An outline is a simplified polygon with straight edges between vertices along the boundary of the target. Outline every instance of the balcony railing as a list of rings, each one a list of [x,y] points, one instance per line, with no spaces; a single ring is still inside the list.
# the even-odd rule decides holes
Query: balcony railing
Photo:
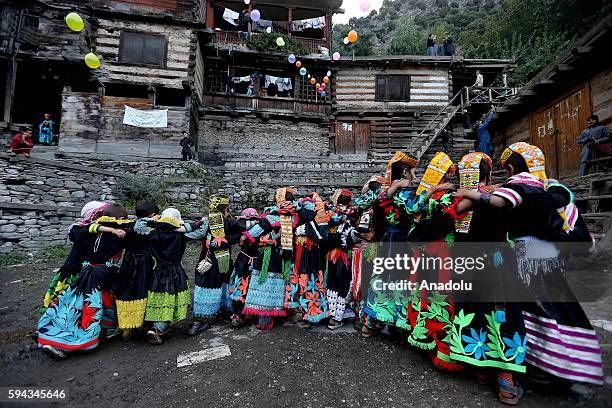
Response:
[[[240,44],[246,41],[246,39],[243,32],[233,31],[228,31],[223,30],[219,31],[216,31],[216,44]],[[292,39],[299,41],[307,47],[310,53],[321,53],[321,47],[327,47],[327,42],[322,39],[317,39],[307,38],[292,36]],[[250,35],[258,35],[258,33],[253,33]]]
[[[261,97],[251,97],[243,95],[209,94],[205,94],[203,102],[204,107],[210,107],[230,109],[234,109],[240,111],[249,111],[289,113],[323,114],[327,115],[331,113],[331,103],[326,103],[322,101],[310,101],[291,98]]]

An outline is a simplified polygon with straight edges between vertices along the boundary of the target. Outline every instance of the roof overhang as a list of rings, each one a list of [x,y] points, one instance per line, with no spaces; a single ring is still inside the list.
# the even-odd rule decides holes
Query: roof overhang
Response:
[[[569,49],[564,52],[550,65],[545,68],[536,75],[526,85],[522,87],[517,96],[518,100],[510,100],[498,109],[495,119],[497,128],[503,128],[532,111],[553,102],[561,96],[598,73],[612,66],[612,55],[609,51],[609,46],[612,42],[612,13],[580,39]]]

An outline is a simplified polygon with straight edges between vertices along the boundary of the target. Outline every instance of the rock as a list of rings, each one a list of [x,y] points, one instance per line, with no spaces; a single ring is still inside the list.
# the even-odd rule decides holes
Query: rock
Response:
[[[17,230],[17,226],[13,224],[6,224],[8,225],[4,225],[0,226],[0,233],[9,233],[14,232]]]
[[[86,196],[85,192],[78,190],[80,191],[73,191],[71,194],[72,197],[79,198],[84,198]]]

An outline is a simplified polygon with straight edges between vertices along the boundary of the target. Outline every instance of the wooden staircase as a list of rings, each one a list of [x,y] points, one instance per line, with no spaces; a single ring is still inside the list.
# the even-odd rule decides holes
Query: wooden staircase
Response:
[[[377,162],[386,162],[392,156],[395,151],[405,151],[407,146],[416,146],[416,142],[421,138],[425,129],[429,128],[434,118],[439,117],[437,112],[418,112],[416,117],[394,118],[375,120],[371,122],[372,140],[372,158]],[[437,125],[438,128],[437,133],[452,119],[452,114],[442,120]]]
[[[612,173],[600,173],[579,177],[575,177],[562,180],[574,193],[576,197],[576,203],[590,231],[595,239],[599,249],[608,251],[612,249]]]

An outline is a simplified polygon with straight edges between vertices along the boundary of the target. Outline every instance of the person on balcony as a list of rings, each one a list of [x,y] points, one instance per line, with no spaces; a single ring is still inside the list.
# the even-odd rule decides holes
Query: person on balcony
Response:
[[[577,144],[584,145],[580,157],[579,177],[588,174],[589,161],[594,159],[596,154],[594,147],[597,144],[607,143],[612,141],[608,128],[600,123],[598,115],[591,115],[587,120],[587,128],[583,130],[577,140]]]
[[[454,42],[452,38],[448,32],[444,36],[443,40],[443,44],[444,56],[454,56],[456,50],[455,47]]]
[[[495,109],[496,108],[492,107],[488,114],[484,115],[482,119],[478,122],[477,127],[477,133],[478,147],[477,151],[484,153],[490,157],[493,155],[493,148],[491,142],[491,137],[489,132],[488,127],[495,113]]]
[[[427,40],[427,55],[430,56],[436,56],[436,37],[434,34],[430,34],[430,35]]]

